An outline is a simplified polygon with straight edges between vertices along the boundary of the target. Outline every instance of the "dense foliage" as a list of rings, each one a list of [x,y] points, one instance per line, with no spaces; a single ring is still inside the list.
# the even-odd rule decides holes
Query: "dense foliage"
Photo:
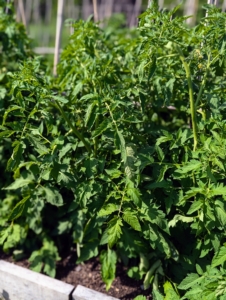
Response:
[[[225,113],[224,96],[226,85],[225,75],[226,17],[215,8],[206,6],[209,15],[193,28],[187,28],[184,17],[174,17],[177,8],[170,12],[160,12],[155,0],[152,5],[140,18],[139,28],[134,33],[112,24],[104,31],[90,21],[75,23],[74,33],[62,54],[56,79],[46,75],[41,65],[40,58],[27,59],[20,67],[19,71],[10,73],[11,98],[4,113],[0,136],[2,141],[9,140],[13,150],[6,166],[6,174],[12,174],[10,183],[4,187],[6,195],[1,204],[1,243],[5,252],[14,251],[15,258],[29,252],[32,269],[45,272],[51,276],[55,276],[55,264],[61,254],[75,244],[77,251],[77,263],[99,255],[102,266],[102,277],[108,289],[114,279],[117,259],[129,266],[128,275],[143,280],[145,289],[152,285],[154,299],[176,299],[194,299],[199,294],[202,299],[224,299],[226,280],[224,267],[226,248],[224,244],[226,219],[225,204],[226,193],[225,178]]]

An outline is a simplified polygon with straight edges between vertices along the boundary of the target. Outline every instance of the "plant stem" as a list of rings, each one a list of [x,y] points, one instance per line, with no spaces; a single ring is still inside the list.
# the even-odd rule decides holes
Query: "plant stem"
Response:
[[[198,105],[200,101],[201,97],[203,93],[203,92],[206,82],[209,71],[210,65],[210,54],[208,55],[208,59],[207,68],[205,74],[201,83],[201,87],[200,87],[198,95],[196,100],[195,107],[197,108]]]
[[[92,153],[92,150],[90,146],[85,139],[81,133],[76,129],[68,118],[64,111],[59,103],[55,99],[55,105],[53,104],[57,109],[58,107],[58,109],[65,120],[66,121],[73,132],[78,138],[78,139],[82,141],[85,147],[89,153]]]
[[[193,89],[191,75],[190,68],[186,61],[185,62],[185,58],[180,48],[178,47],[177,46],[177,50],[179,54],[181,60],[185,70],[188,83],[189,98],[191,115],[192,125],[192,127],[194,139],[193,151],[195,151],[198,143],[197,125],[196,114],[196,107],[194,102]]]

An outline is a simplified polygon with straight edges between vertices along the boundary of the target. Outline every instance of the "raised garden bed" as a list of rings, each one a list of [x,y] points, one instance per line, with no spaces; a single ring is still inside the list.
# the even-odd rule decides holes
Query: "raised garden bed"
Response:
[[[64,283],[77,288],[77,291],[81,291],[81,289],[78,290],[78,285],[80,285],[89,289],[86,291],[92,291],[94,290],[102,295],[110,297],[117,298],[124,300],[130,300],[134,299],[138,295],[146,295],[147,299],[151,299],[150,294],[150,290],[142,290],[142,281],[137,281],[127,276],[125,266],[124,268],[122,264],[118,264],[117,269],[116,277],[111,287],[107,293],[105,286],[101,278],[100,271],[100,264],[98,258],[94,258],[83,264],[75,265],[76,257],[76,253],[73,251],[64,256],[62,260],[57,263],[56,276],[58,282]],[[18,261],[14,261],[12,256],[8,255],[4,253],[0,252],[0,261],[3,260],[10,263],[14,265],[16,264],[24,269],[29,269],[29,263],[27,259],[23,259]],[[50,277],[48,277],[43,275],[45,279]],[[2,288],[1,281],[0,282],[0,288]],[[34,274],[38,275],[37,273]]]
[[[114,298],[95,291],[91,289],[79,285],[75,288],[74,286],[58,280],[54,279],[42,274],[37,273],[27,269],[5,261],[1,260],[0,263],[0,295],[1,299],[8,300],[23,300],[28,299],[37,300],[46,299],[51,300],[55,299],[60,300],[70,300],[68,299],[77,300],[95,300],[99,299],[108,300],[117,300],[117,298]]]

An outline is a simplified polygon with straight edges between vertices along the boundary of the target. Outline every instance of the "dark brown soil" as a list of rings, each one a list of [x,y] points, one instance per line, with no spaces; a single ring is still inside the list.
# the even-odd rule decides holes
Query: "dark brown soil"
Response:
[[[116,277],[111,287],[108,292],[106,292],[105,285],[101,279],[100,270],[100,264],[98,258],[94,258],[83,264],[75,265],[76,257],[75,252],[72,251],[69,255],[57,263],[57,271],[56,278],[64,282],[74,285],[75,287],[79,284],[92,289],[123,300],[130,300],[134,299],[138,295],[145,295],[147,300],[151,300],[150,294],[150,290],[146,291],[142,290],[142,282],[129,278],[126,273],[126,268],[122,264],[118,263]],[[29,264],[28,260],[24,259],[19,261],[14,261],[12,257],[3,253],[0,250],[0,259],[17,264],[18,265],[29,269]]]

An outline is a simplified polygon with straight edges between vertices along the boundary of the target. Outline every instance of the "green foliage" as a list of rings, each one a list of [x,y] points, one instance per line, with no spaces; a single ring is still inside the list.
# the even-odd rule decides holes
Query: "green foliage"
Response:
[[[111,285],[115,278],[116,267],[117,257],[115,251],[109,249],[107,250],[103,250],[100,255],[101,269],[101,273],[103,281],[106,283],[106,290],[108,290],[111,286]]]
[[[60,260],[57,249],[53,242],[47,238],[43,238],[43,245],[41,249],[37,251],[33,251],[32,254],[29,259],[30,264],[30,268],[34,271],[39,272],[41,272],[43,268],[43,272],[52,277],[55,277],[56,273],[55,271],[55,267],[56,261]]]
[[[139,28],[135,31],[125,31],[119,27],[102,29],[91,22],[77,21],[74,26],[74,33],[62,54],[58,69],[58,78],[52,78],[44,73],[40,58],[28,59],[20,66],[20,70],[9,74],[11,100],[2,118],[0,139],[9,143],[12,150],[5,167],[8,173],[13,174],[13,179],[3,185],[7,194],[3,201],[0,224],[3,228],[0,241],[7,251],[21,245],[18,236],[24,237],[24,247],[31,255],[32,267],[39,271],[44,267],[43,271],[53,276],[55,268],[54,262],[63,251],[64,239],[69,248],[76,244],[78,263],[100,255],[102,277],[108,290],[114,279],[117,257],[129,266],[128,275],[143,280],[145,289],[153,287],[153,299],[192,299],[199,293],[206,299],[223,299],[225,284],[224,264],[225,260],[226,189],[225,184],[226,131],[224,102],[226,86],[225,75],[225,29],[226,15],[208,6],[208,17],[201,20],[195,28],[187,28],[184,17],[174,17],[178,7],[169,12],[159,11],[154,1],[152,6],[140,16]],[[12,226],[7,227],[7,220],[13,220]],[[7,238],[12,229],[13,241]]]

